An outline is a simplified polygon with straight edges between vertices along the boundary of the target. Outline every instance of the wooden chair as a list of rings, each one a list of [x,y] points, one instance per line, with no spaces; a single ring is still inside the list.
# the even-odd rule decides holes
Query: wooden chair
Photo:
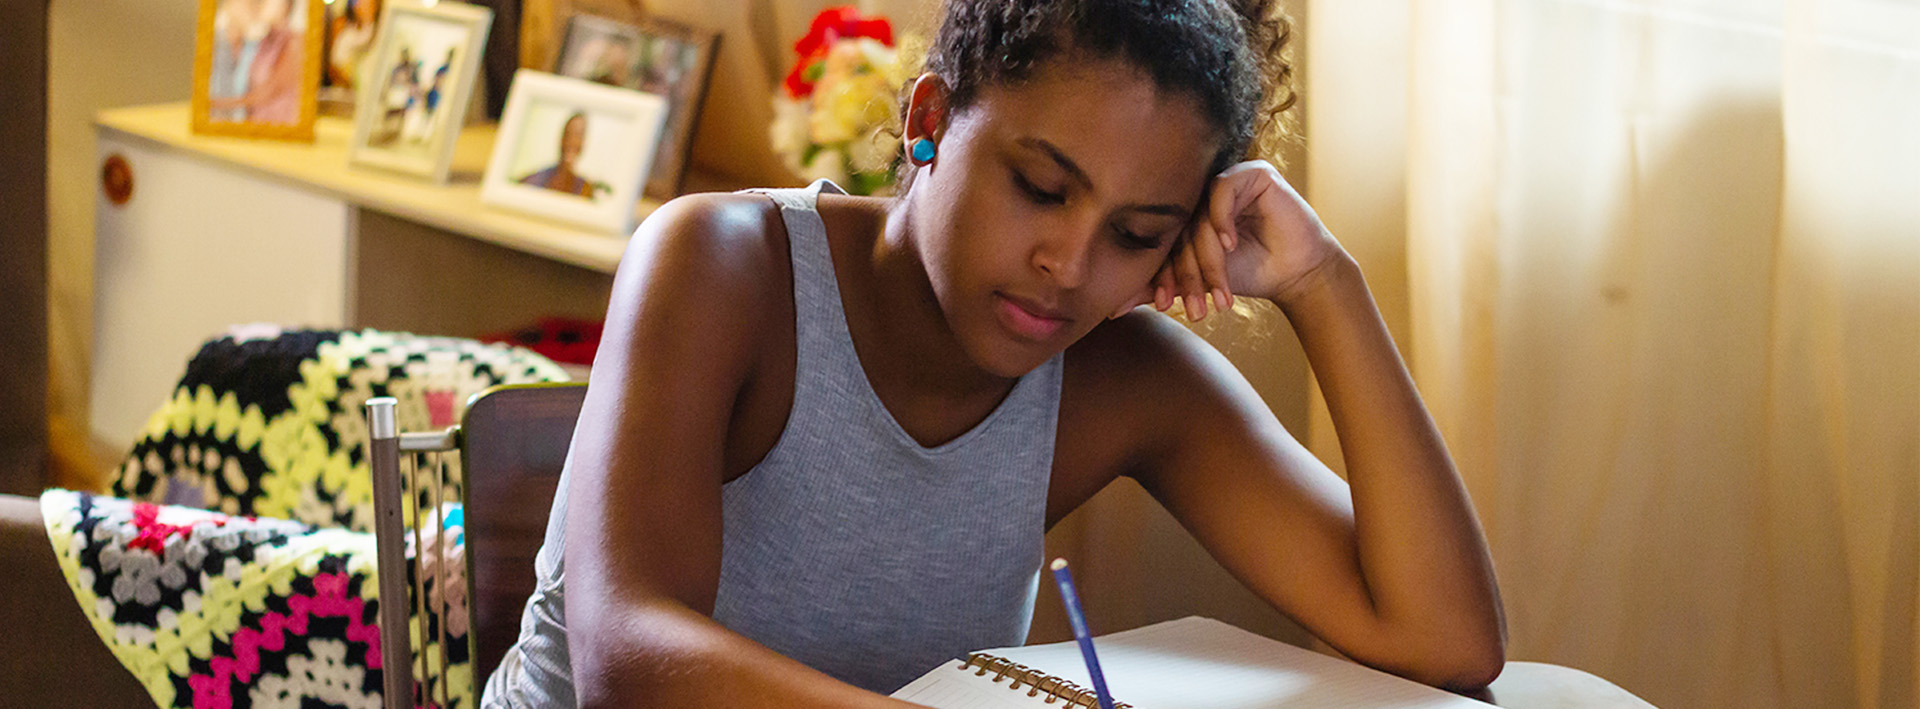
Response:
[[[471,610],[467,650],[473,666],[469,695],[477,702],[480,689],[516,639],[523,606],[535,587],[534,558],[543,540],[548,516],[586,389],[585,384],[531,384],[494,387],[473,396],[459,425],[437,432],[397,432],[390,397],[367,401],[381,600],[409,598],[409,602],[379,604],[383,658],[411,658],[424,682],[416,694],[412,672],[394,671],[399,665],[387,660],[383,692],[386,707],[444,706],[456,690],[449,683],[446,652],[413,654],[407,633],[385,630],[406,627],[423,639],[423,648],[435,641],[445,648],[444,623],[429,628],[429,581],[446,588],[445,580],[422,578],[446,567],[409,575],[406,543],[411,535],[415,550],[445,548],[449,516],[430,513],[450,501],[434,499],[446,486],[443,456],[458,450],[464,479],[461,496],[466,588]]]

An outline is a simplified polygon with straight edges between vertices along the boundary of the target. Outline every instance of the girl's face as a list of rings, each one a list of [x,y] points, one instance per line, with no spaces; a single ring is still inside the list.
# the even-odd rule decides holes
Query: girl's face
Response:
[[[1061,59],[1039,67],[1023,85],[983,87],[973,104],[950,115],[934,163],[921,168],[912,185],[915,243],[948,324],[971,359],[989,372],[1008,377],[1022,375],[1066,348],[1142,292],[1183,234],[1211,176],[1206,172],[1218,144],[1217,134],[1188,95],[1160,90],[1151,79],[1120,60]]]

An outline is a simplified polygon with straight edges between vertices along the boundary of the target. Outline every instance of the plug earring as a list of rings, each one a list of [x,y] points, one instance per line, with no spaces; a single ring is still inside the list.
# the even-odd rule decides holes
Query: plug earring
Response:
[[[917,164],[926,164],[931,162],[936,154],[936,146],[934,142],[926,137],[916,140],[911,146],[911,160]]]

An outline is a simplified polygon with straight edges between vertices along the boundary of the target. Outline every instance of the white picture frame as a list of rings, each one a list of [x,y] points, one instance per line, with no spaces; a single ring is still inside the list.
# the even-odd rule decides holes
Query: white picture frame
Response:
[[[635,209],[667,115],[667,101],[660,96],[522,68],[516,73],[506,103],[494,149],[481,184],[482,202],[622,235],[632,232]]]
[[[391,0],[382,11],[378,41],[362,65],[356,93],[354,130],[348,151],[349,163],[423,177],[437,184],[447,182],[457,138],[463,125],[492,20],[491,9],[457,2],[440,2],[430,7]]]

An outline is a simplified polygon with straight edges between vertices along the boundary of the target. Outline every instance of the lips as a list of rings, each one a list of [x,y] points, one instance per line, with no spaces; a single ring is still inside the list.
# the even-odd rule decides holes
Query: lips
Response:
[[[1050,338],[1070,321],[1059,311],[1043,306],[1030,300],[1009,294],[996,292],[996,311],[1003,325],[1016,334],[1026,339],[1038,341]]]

